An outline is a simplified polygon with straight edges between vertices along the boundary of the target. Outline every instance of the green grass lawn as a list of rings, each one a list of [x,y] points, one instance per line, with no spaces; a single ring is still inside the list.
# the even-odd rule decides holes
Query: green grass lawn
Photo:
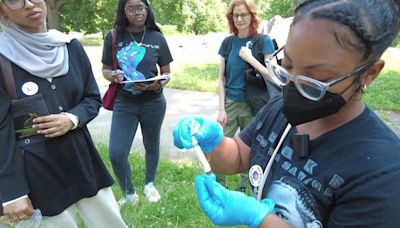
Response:
[[[400,94],[400,72],[392,69],[388,70],[385,70],[367,89],[363,99],[372,109],[377,110],[382,110],[400,112],[400,104],[399,100]]]
[[[217,82],[219,66],[217,63],[212,63],[206,62],[199,65],[193,65],[185,64],[180,67],[174,74],[172,79],[167,85],[167,87],[177,89],[192,90],[196,91],[211,92],[217,92]]]
[[[400,104],[399,100],[400,94],[400,52],[397,48],[397,54],[392,50],[387,52],[382,56],[385,61],[385,66],[383,70],[376,80],[373,82],[371,84],[367,89],[363,99],[372,109],[377,110],[382,110],[389,111],[400,112]]]
[[[143,156],[138,153],[134,153],[129,156],[129,160],[132,170],[132,175],[136,192],[139,194],[140,199],[138,204],[134,205],[127,205],[122,208],[121,213],[125,222],[130,227],[155,227],[159,228],[164,227],[199,227],[203,228],[210,227],[215,227],[202,212],[197,201],[193,184],[195,176],[202,173],[202,169],[196,164],[177,164],[167,160],[166,158],[161,158],[158,169],[156,186],[160,193],[162,198],[158,203],[148,203],[143,194],[143,188],[145,163]],[[108,157],[106,145],[101,144],[96,146],[110,173],[113,173]],[[234,188],[239,181],[238,176],[230,176],[227,181],[228,185]],[[118,185],[114,184],[112,188],[117,200],[121,197],[121,192]]]

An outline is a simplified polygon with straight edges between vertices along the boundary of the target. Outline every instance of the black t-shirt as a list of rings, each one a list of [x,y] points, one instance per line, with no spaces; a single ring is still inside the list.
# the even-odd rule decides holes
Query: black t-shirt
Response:
[[[152,30],[146,30],[146,31],[143,37],[143,32],[136,33],[132,33],[132,35],[136,41],[140,42],[143,38],[142,46],[146,48],[146,52],[143,58],[137,66],[137,70],[143,74],[147,78],[151,78],[158,75],[158,71],[157,66],[162,67],[167,65],[173,61],[167,42],[165,38],[160,32]],[[105,37],[103,48],[102,63],[105,65],[112,65],[112,50],[111,45],[112,41],[111,36],[111,32],[108,32]],[[116,41],[115,54],[121,49],[129,45],[130,42],[134,42],[130,34],[127,31],[122,33],[116,33]],[[145,92],[140,94],[129,96],[134,99],[140,99],[159,96],[153,91],[143,91]],[[116,68],[121,69],[118,64]],[[126,95],[128,93],[123,93]]]
[[[275,213],[283,218],[294,227],[359,227],[397,227],[397,216],[400,210],[400,140],[369,108],[365,108],[362,114],[346,124],[323,135],[309,142],[309,155],[303,159],[297,156],[293,146],[293,139],[296,129],[291,129],[276,157],[269,174],[263,192],[263,198],[270,198],[276,201]],[[278,142],[287,122],[281,111],[282,99],[278,97],[265,106],[245,129],[239,135],[242,140],[251,147],[251,156],[249,164],[249,177],[255,184],[257,165],[264,169]],[[252,186],[254,194],[259,189]]]

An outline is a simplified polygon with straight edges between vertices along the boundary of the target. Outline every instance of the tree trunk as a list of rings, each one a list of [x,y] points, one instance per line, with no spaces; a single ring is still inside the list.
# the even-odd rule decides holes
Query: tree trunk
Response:
[[[68,0],[48,0],[47,2],[47,6],[48,14],[47,12],[48,18],[48,29],[58,29],[59,27],[58,13],[61,6]]]

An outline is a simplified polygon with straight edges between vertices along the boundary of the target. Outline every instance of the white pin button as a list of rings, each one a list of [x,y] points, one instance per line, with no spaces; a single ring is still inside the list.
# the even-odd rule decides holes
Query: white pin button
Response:
[[[26,95],[31,96],[37,94],[37,93],[39,89],[38,85],[36,83],[32,82],[27,82],[23,84],[21,90],[22,88],[22,92]]]
[[[254,165],[250,168],[249,173],[249,178],[252,186],[257,187],[259,187],[261,184],[263,177],[263,171],[260,165]]]

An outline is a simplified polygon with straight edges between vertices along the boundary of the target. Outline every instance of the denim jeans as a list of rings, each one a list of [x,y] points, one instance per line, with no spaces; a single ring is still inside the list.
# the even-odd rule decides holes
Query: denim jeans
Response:
[[[160,154],[160,135],[161,127],[166,111],[166,101],[164,95],[162,94],[154,99],[145,101],[138,101],[129,99],[129,96],[117,95],[113,111],[109,147],[109,157],[115,174],[122,190],[124,194],[135,193],[131,173],[131,168],[128,159],[130,149],[136,133],[139,122],[140,123],[145,151],[146,172],[145,177],[145,183],[154,182],[157,170]]]

